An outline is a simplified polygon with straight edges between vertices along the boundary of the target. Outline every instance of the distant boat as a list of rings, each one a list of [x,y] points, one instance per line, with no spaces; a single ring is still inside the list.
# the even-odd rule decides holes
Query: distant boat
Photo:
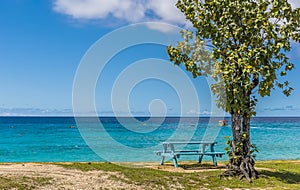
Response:
[[[219,122],[219,126],[228,126],[228,120],[220,120]]]

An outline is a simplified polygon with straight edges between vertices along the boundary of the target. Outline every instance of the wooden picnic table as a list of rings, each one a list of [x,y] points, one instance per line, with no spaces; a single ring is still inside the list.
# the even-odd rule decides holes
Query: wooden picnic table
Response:
[[[220,152],[215,152],[214,147],[217,142],[213,141],[178,141],[174,142],[163,142],[163,149],[162,151],[158,151],[155,153],[159,156],[161,156],[161,160],[160,164],[163,165],[166,157],[174,159],[173,160],[174,165],[177,169],[178,165],[177,160],[181,155],[198,155],[198,163],[201,163],[204,155],[212,157],[213,163],[216,167],[217,166],[217,162],[216,157],[221,157],[226,153]],[[175,145],[186,145],[187,148],[190,145],[199,145],[198,149],[193,149],[175,150]]]

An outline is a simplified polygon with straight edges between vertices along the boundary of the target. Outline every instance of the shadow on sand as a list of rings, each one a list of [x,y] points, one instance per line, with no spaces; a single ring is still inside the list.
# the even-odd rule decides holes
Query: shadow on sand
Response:
[[[210,164],[205,163],[199,164],[200,163],[192,164],[188,163],[190,164],[180,164],[180,167],[184,169],[185,170],[213,170],[224,169],[227,167],[223,165],[219,166],[215,166]]]

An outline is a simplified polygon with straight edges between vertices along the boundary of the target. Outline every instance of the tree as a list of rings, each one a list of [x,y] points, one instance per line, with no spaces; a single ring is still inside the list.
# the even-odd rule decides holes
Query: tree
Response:
[[[210,76],[215,79],[215,83],[211,87],[212,91],[217,97],[216,105],[231,114],[232,126],[232,140],[227,141],[230,147],[228,150],[230,161],[228,165],[228,169],[223,175],[237,175],[241,178],[246,178],[250,183],[252,177],[257,178],[257,173],[254,167],[254,163],[253,153],[256,149],[250,142],[250,118],[256,115],[255,108],[257,101],[255,95],[266,96],[270,96],[272,90],[276,87],[282,90],[285,95],[290,96],[292,89],[289,85],[289,81],[282,81],[287,72],[293,69],[294,65],[290,61],[286,54],[291,50],[291,43],[300,41],[300,9],[293,9],[287,0],[178,0],[176,5],[185,15],[187,20],[191,22],[194,28],[193,31],[182,30],[182,35],[183,41],[179,42],[176,47],[170,45],[167,49],[171,61],[177,65],[184,64],[187,70],[191,72],[194,77],[203,76]]]

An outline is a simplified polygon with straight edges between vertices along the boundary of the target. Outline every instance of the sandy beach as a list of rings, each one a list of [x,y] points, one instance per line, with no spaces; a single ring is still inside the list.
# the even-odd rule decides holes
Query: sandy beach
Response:
[[[80,190],[105,189],[147,189],[147,187],[130,183],[126,183],[123,181],[117,180],[117,178],[123,178],[123,179],[127,178],[118,172],[109,172],[100,170],[86,171],[82,171],[75,169],[68,169],[54,163],[5,163],[0,165],[0,177],[5,178],[11,178],[17,181],[21,180],[25,177],[34,179],[21,182],[24,183],[28,183],[28,185],[34,189],[49,190],[73,189]],[[176,168],[170,163],[160,167],[158,163],[143,163],[138,162],[134,163],[121,163],[117,164],[129,167],[158,169],[157,170],[172,172],[188,173],[195,172],[207,171],[209,169],[204,169],[200,170],[196,168],[182,169],[184,168]],[[33,181],[41,181],[38,179],[44,179],[48,182],[39,184],[34,183]],[[73,163],[58,163],[67,165]],[[212,166],[212,170],[214,170]]]
[[[50,181],[41,186],[37,186],[33,181],[28,180],[27,182],[33,189],[47,190],[52,189],[50,190],[72,189],[81,190],[104,189],[144,189],[143,187],[137,186],[133,184],[128,184],[112,179],[112,176],[119,177],[123,177],[120,173],[114,172],[98,171],[89,171],[85,172],[74,169],[67,169],[63,167],[56,165],[52,164],[30,163],[26,163],[22,164],[0,164],[0,178],[6,177],[13,178],[17,180],[21,180],[25,177],[34,178],[46,178]]]

